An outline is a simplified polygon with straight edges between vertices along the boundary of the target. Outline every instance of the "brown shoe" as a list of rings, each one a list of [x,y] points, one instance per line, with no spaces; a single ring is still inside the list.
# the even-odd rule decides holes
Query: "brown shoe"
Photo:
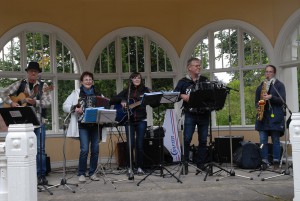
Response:
[[[273,164],[273,171],[278,172],[280,172],[280,166],[279,168],[280,165],[278,161],[274,161]]]

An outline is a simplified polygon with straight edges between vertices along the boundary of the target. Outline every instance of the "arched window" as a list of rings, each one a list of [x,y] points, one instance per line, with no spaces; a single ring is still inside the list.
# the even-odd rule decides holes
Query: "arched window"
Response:
[[[284,78],[287,94],[287,104],[290,110],[294,112],[298,112],[300,103],[299,102],[300,99],[298,90],[300,86],[299,84],[300,78],[300,9],[299,9],[293,13],[285,23],[280,32],[276,41],[275,48],[277,61],[278,65],[282,68],[283,80]]]
[[[127,86],[129,76],[133,72],[141,72],[145,85],[154,91],[169,91],[174,88],[174,84],[173,80],[176,75],[176,63],[177,57],[175,51],[165,39],[152,31],[147,29],[135,27],[130,27],[117,30],[109,34],[99,41],[93,49],[87,63],[94,67],[92,71],[95,73],[95,77],[99,80],[95,83],[99,85],[101,90],[105,96],[111,97],[115,95]],[[170,106],[160,106],[161,113],[159,116],[154,109],[154,117],[152,115],[152,109],[148,107],[148,124],[151,125],[153,118],[155,125],[162,122],[163,115],[165,110],[164,109]]]
[[[50,85],[54,85],[54,89],[52,95],[52,99],[53,99],[51,108],[47,109],[47,130],[48,132],[58,133],[63,126],[64,117],[65,115],[62,110],[62,104],[70,92],[77,86],[77,81],[74,81],[79,78],[80,72],[79,66],[81,66],[83,62],[83,55],[74,41],[63,31],[51,25],[43,23],[26,23],[12,29],[3,36],[0,41],[0,68],[1,72],[0,87],[4,88],[15,81],[26,77],[25,69],[30,61],[38,61],[42,70],[42,74],[41,79],[48,83]]]
[[[213,115],[213,125],[225,126],[231,124],[236,126],[240,126],[254,125],[256,118],[256,111],[254,101],[256,87],[262,82],[264,75],[261,69],[270,62],[266,48],[270,52],[271,47],[265,37],[254,27],[245,23],[238,21],[225,21],[213,23],[200,30],[192,37],[184,50],[186,50],[185,54],[182,58],[186,60],[192,56],[197,57],[201,59],[203,68],[202,73],[212,81],[217,81],[219,85],[227,88],[227,95],[224,107]]]

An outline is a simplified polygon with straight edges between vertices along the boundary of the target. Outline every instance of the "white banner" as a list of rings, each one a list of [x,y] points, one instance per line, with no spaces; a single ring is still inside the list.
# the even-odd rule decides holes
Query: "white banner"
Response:
[[[180,161],[181,161],[181,155],[180,142],[178,134],[178,124],[176,115],[174,109],[167,109],[165,115],[163,126],[165,130],[164,145],[168,150],[172,156],[173,158],[173,162]]]

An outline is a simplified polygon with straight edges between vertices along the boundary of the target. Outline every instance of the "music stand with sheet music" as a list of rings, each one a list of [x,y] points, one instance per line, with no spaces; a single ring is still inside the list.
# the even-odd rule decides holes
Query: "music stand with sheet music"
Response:
[[[208,169],[204,178],[204,182],[209,174],[211,176],[216,173],[222,171],[222,170],[229,173],[227,170],[217,165],[212,162],[212,133],[211,116],[211,112],[214,110],[219,110],[223,108],[224,106],[227,94],[225,88],[223,89],[224,88],[220,89],[197,90],[190,93],[190,96],[188,104],[189,108],[194,108],[200,111],[209,111],[209,129],[210,133],[209,135],[210,139],[209,146],[209,152],[210,160],[209,164],[204,166],[204,167]],[[220,169],[219,171],[213,172],[213,168],[214,166]],[[197,175],[201,172],[199,171],[195,174]],[[218,101],[217,100],[217,99],[222,99]]]
[[[163,92],[153,92],[151,93],[145,93],[143,96],[141,104],[144,105],[150,105],[152,108],[157,107],[158,109],[158,115],[159,113],[159,105],[162,103],[171,103],[171,100],[176,99],[177,101],[179,94],[180,93],[173,92],[175,93],[169,94],[168,98],[165,97]],[[167,171],[170,175],[176,179],[178,183],[179,182],[182,183],[182,181],[178,178],[166,168],[164,167],[163,162],[164,164],[163,151],[163,147],[164,147],[162,138],[165,136],[161,136],[157,137],[159,138],[160,158],[160,164],[154,168],[153,167],[152,171],[147,174],[142,180],[137,183],[137,186],[154,172],[159,169],[161,173],[160,176],[163,176],[163,170]],[[171,95],[173,99],[169,99],[171,98]],[[161,98],[163,98],[164,96],[164,99]],[[160,136],[160,131],[159,134]]]
[[[86,115],[87,110],[88,109],[89,109],[92,115],[89,116],[93,117],[91,118],[86,117],[86,119],[89,119],[90,123],[97,123],[99,128],[99,125],[108,124],[116,124],[117,122],[115,121],[116,115],[116,110],[112,109],[104,109],[104,107],[99,107],[97,108],[87,108],[85,113]],[[101,163],[102,162],[100,162],[95,172],[96,175],[99,171],[103,177],[103,180],[105,184],[108,180],[110,182],[112,186],[116,189],[116,187],[113,183],[113,181],[106,176],[105,171]],[[90,114],[87,114],[88,115]],[[94,114],[96,115],[93,115]]]
[[[40,124],[40,123],[36,115],[35,111],[33,107],[11,107],[9,108],[0,108],[0,113],[6,125],[8,126],[11,124],[26,124],[31,123],[35,126],[39,126]]]
[[[235,173],[227,170],[218,165],[217,165],[213,162],[212,151],[212,131],[211,112],[215,110],[221,110],[224,106],[228,91],[225,87],[220,87],[221,88],[195,90],[197,91],[195,91],[190,93],[190,98],[188,103],[190,108],[196,108],[201,111],[210,111],[209,116],[209,133],[210,131],[209,138],[210,139],[209,146],[209,154],[210,162],[206,165],[203,167],[208,170],[207,171],[203,181],[205,181],[208,175],[212,176],[212,175],[217,173],[221,171],[223,171],[233,176],[238,176],[246,178],[252,179],[251,177],[247,177],[239,175],[235,175]],[[219,168],[219,170],[215,172],[213,172],[213,167],[215,167]],[[201,172],[197,172],[196,175],[197,175]]]
[[[118,122],[115,121],[116,115],[116,110],[114,109],[106,109],[100,108],[102,109],[98,109],[97,116],[97,123],[104,124],[114,124]]]

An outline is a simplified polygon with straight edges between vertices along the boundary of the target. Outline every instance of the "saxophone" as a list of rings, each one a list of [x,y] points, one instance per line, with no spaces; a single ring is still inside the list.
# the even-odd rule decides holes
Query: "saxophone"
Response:
[[[258,101],[257,116],[257,120],[262,121],[264,113],[264,109],[266,102],[263,98],[263,96],[266,92],[267,94],[266,86],[267,88],[267,81],[264,81],[262,85],[261,93],[260,96],[260,100]]]

